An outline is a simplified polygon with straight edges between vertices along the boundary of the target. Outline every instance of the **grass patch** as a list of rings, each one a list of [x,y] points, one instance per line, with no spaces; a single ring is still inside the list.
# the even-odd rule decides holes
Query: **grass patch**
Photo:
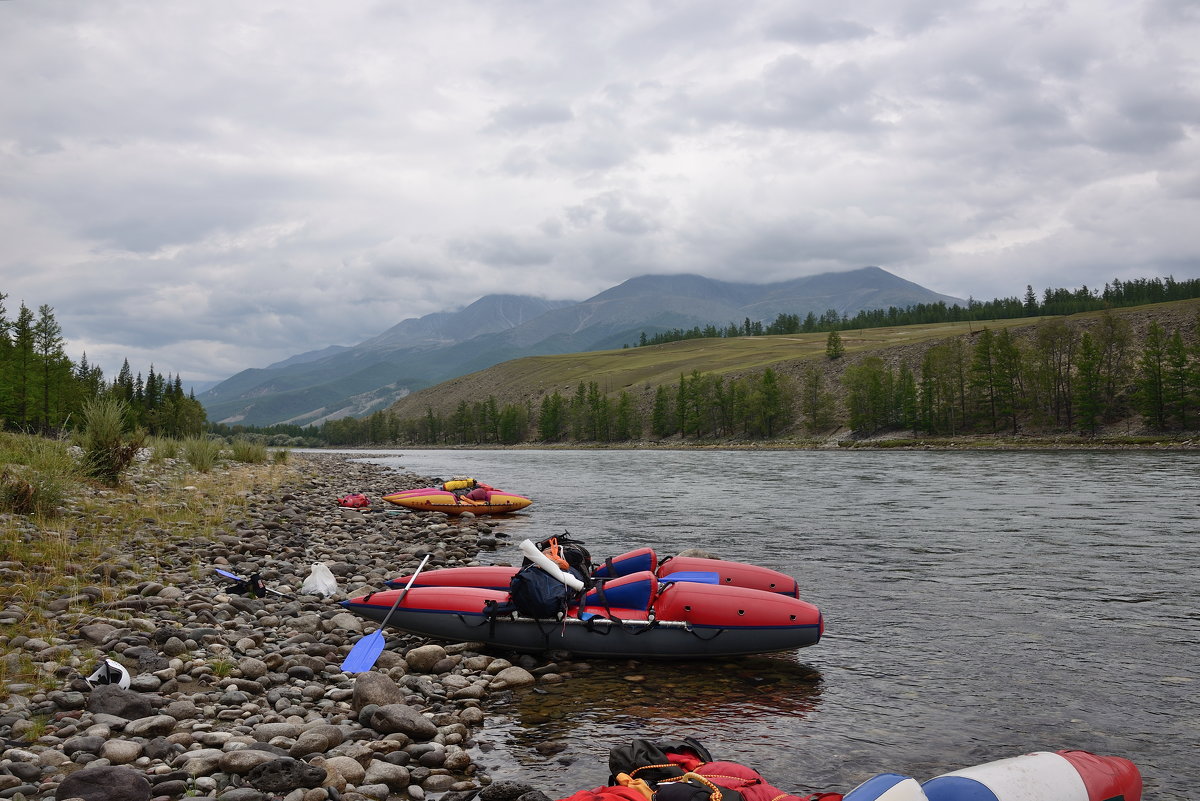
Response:
[[[197,471],[203,473],[210,472],[220,460],[222,451],[222,442],[202,436],[189,438],[183,441],[181,446],[183,455],[188,464]]]
[[[180,443],[178,439],[170,437],[153,437],[148,445],[150,449],[152,461],[159,462],[178,458],[180,453]]]
[[[61,441],[23,435],[0,435],[0,511],[23,515],[47,516],[56,512],[64,502],[70,490],[80,479],[80,472],[65,443]]]
[[[250,464],[262,464],[266,462],[268,457],[266,446],[262,443],[239,438],[233,440],[230,447],[233,461]]]

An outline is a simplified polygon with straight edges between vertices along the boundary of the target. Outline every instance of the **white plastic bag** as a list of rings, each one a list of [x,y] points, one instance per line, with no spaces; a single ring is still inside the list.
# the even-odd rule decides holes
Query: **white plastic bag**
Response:
[[[323,563],[314,563],[310,573],[303,583],[302,590],[303,594],[330,596],[338,592],[336,580],[329,568]]]

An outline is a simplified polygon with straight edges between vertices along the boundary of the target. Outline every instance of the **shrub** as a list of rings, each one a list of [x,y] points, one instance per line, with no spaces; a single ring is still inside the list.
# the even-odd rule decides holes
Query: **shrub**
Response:
[[[196,470],[203,473],[209,472],[219,460],[221,455],[222,442],[204,437],[192,437],[183,441],[182,446],[183,455],[187,462]]]
[[[287,464],[289,459],[289,451],[285,449],[277,449],[272,452],[272,460],[274,464],[279,465]]]
[[[162,461],[168,459],[174,459],[179,456],[180,444],[177,439],[169,437],[155,437],[151,443],[152,459],[155,461]]]
[[[82,410],[83,424],[80,440],[83,451],[83,469],[87,475],[111,486],[118,484],[123,473],[133,461],[143,445],[145,438],[143,431],[128,433],[126,422],[128,407],[123,401],[109,397],[100,397],[86,402]]]
[[[77,468],[63,442],[34,436],[20,435],[4,437],[0,445],[0,462],[5,463],[0,473],[0,510],[25,515],[50,515],[63,504],[72,485],[79,480]]]
[[[231,442],[232,459],[238,462],[254,464],[261,464],[267,462],[267,447],[262,443],[239,438]]]

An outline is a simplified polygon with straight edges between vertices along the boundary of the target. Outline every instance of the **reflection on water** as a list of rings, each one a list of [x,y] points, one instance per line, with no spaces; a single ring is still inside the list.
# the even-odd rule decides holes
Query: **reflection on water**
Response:
[[[492,708],[480,760],[495,776],[516,775],[548,788],[596,786],[607,779],[606,751],[635,737],[695,736],[718,757],[746,762],[786,791],[845,790],[871,775],[890,770],[921,777],[1033,750],[1075,748],[1130,757],[1146,776],[1146,798],[1183,801],[1200,785],[1200,613],[1195,594],[1200,570],[1200,452],[1092,452],[417,451],[369,460],[426,476],[468,474],[535,499],[532,508],[501,523],[512,543],[572,531],[598,559],[650,544],[664,556],[696,546],[730,559],[761,564],[798,577],[803,598],[821,607],[827,624],[822,643],[780,659],[737,660],[700,666],[594,661],[591,674],[509,697]],[[513,563],[520,558],[514,546],[495,553],[496,561]]]
[[[592,662],[565,683],[544,685],[537,692],[507,693],[491,710],[502,723],[487,726],[483,739],[495,748],[499,735],[503,745],[479,759],[496,779],[526,777],[529,766],[544,763],[543,751],[556,753],[561,786],[597,786],[607,779],[607,748],[637,737],[672,737],[692,735],[710,747],[784,734],[773,725],[784,717],[795,723],[805,720],[820,704],[821,674],[791,654],[724,661],[679,663],[630,661]]]

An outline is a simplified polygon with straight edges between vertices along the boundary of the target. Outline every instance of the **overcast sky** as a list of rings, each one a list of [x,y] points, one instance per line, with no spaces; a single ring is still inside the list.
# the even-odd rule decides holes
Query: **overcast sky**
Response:
[[[20,304],[53,306],[74,360],[84,351],[113,378],[122,358],[194,381],[213,380],[329,344],[355,344],[406,318],[458,308],[486,294],[508,292],[579,301],[638,274],[686,272],[758,283],[874,264],[944,294],[985,299],[1053,286],[1100,286],[1115,277],[1200,277],[1200,6],[1193,0],[974,2],[970,0],[870,0],[845,4],[716,0],[601,2],[206,0],[0,0],[0,285],[11,320]]]

